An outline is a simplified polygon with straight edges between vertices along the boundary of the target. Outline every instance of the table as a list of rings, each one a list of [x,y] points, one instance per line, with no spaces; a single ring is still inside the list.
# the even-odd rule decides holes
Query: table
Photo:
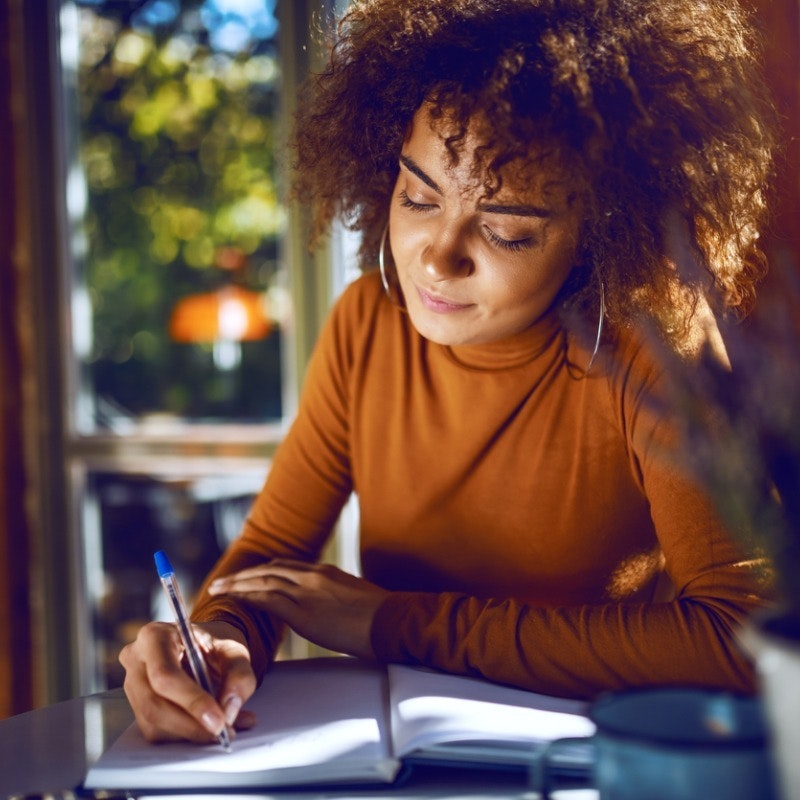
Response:
[[[0,799],[12,795],[39,794],[53,794],[72,789],[82,781],[88,764],[93,762],[133,719],[133,714],[122,690],[118,689],[82,698],[62,702],[0,721]]]
[[[45,800],[71,797],[73,791],[82,781],[88,767],[133,720],[133,715],[121,688],[59,703],[0,721],[0,800],[12,797],[37,796]],[[411,800],[482,800],[486,798],[504,798],[508,800],[534,800],[537,795],[526,788],[524,779],[518,775],[472,770],[444,770],[431,768],[412,772],[411,777],[400,786],[377,790],[349,791],[329,790],[256,793],[229,795],[227,800],[266,800],[270,798],[293,800],[333,800],[337,798]],[[596,800],[597,794],[593,789],[556,791],[553,796],[557,800]],[[221,800],[222,794],[204,795],[205,800]]]

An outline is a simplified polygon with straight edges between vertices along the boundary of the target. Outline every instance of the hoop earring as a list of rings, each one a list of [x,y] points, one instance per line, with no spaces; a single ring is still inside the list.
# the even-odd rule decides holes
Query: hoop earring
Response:
[[[581,380],[587,377],[598,355],[603,330],[606,307],[605,302],[605,294],[604,283],[600,279],[600,311],[594,348],[589,362],[582,374],[577,379]]]
[[[386,295],[392,304],[405,313],[406,311],[404,300],[396,274],[391,276],[387,267],[387,261],[385,252],[388,239],[389,223],[387,222],[382,234],[378,254],[378,264],[383,288]]]
[[[383,231],[380,243],[378,255],[378,262],[381,279],[384,291],[391,301],[392,299],[390,287],[386,271],[385,258],[385,248],[388,234],[389,225],[387,221]]]

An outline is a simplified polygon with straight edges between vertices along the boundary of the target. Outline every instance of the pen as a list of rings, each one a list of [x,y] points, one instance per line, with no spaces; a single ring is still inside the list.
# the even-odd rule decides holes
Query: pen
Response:
[[[206,663],[189,621],[189,616],[180,591],[173,568],[166,554],[162,551],[157,551],[154,555],[157,571],[162,584],[172,608],[189,664],[195,680],[201,687],[205,691],[213,696],[212,686]],[[231,751],[230,740],[227,730],[224,726],[218,737],[218,741],[226,751]]]

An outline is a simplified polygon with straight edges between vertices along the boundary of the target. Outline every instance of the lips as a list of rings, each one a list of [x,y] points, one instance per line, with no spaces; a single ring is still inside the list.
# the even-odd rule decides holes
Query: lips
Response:
[[[417,292],[424,307],[436,313],[454,313],[465,309],[471,306],[472,304],[459,303],[432,293],[417,287]]]

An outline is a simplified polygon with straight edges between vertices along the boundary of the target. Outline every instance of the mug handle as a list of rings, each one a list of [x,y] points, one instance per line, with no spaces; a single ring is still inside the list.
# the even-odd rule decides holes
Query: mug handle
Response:
[[[542,800],[550,800],[551,793],[556,787],[555,782],[555,759],[566,750],[573,749],[578,745],[589,750],[591,754],[591,764],[594,764],[596,747],[593,737],[564,737],[550,742],[536,751],[533,756],[529,769],[529,787],[541,795]]]

